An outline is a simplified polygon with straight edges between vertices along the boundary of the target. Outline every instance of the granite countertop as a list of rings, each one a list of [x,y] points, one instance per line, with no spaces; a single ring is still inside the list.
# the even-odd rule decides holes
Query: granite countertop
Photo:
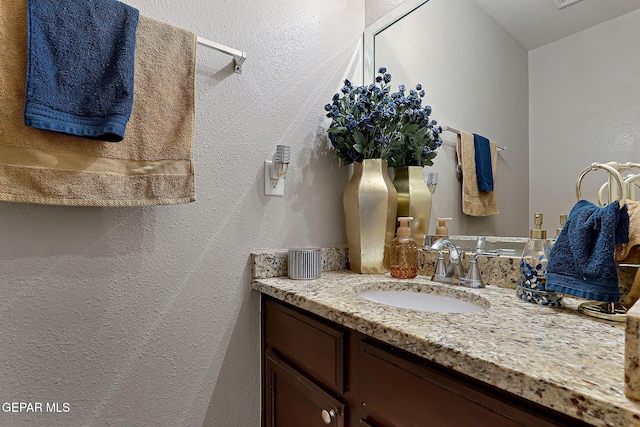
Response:
[[[565,297],[565,307],[560,309],[544,307],[516,299],[514,289],[490,285],[480,289],[469,289],[458,286],[435,283],[423,276],[408,280],[393,279],[390,275],[361,275],[343,271],[323,271],[321,279],[298,282],[284,277],[258,278],[251,283],[254,289],[424,358],[435,362],[535,402],[598,426],[640,426],[640,403],[625,397],[625,324],[591,318],[576,312],[578,301]],[[358,297],[357,291],[381,289],[409,289],[459,298],[488,307],[485,311],[474,313],[427,313],[381,305]]]

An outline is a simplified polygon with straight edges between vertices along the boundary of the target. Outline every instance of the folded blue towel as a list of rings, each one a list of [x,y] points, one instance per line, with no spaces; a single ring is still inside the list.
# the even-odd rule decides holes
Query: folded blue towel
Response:
[[[490,147],[490,143],[488,139],[482,136],[473,133],[474,137],[475,163],[476,167],[476,173],[478,186],[478,190],[484,192],[492,192],[494,189],[494,183],[492,167],[492,163]]]
[[[107,141],[121,141],[133,107],[135,37],[139,15],[138,10],[114,0],[28,0],[28,63],[24,117],[25,124],[32,127]]]
[[[575,205],[550,252],[547,273],[546,289],[598,301],[609,302],[618,302],[620,297],[617,268],[615,258],[615,244],[628,243],[629,225],[629,217],[626,204],[621,210],[618,201],[609,204],[602,208],[582,199]]]

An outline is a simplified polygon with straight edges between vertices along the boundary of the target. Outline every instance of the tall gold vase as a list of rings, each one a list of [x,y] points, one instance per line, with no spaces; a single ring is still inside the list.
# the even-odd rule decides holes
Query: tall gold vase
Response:
[[[394,237],[397,208],[397,194],[389,175],[386,161],[379,159],[367,159],[360,163],[354,163],[353,174],[343,193],[343,200],[349,256],[352,270],[359,273],[370,274],[381,274],[389,271],[389,246]]]
[[[429,230],[432,201],[432,196],[425,182],[423,174],[423,167],[419,166],[410,166],[395,168],[395,174],[393,182],[398,195],[398,203],[397,216],[412,216],[414,220],[410,222],[410,226],[413,239],[421,246],[424,244],[425,235],[429,235]]]

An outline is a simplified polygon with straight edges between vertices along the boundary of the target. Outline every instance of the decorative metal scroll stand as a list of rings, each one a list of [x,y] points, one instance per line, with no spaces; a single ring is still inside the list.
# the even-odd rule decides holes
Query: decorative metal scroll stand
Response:
[[[582,200],[581,191],[582,180],[588,172],[598,169],[606,169],[609,173],[608,185],[609,191],[609,201],[618,200],[621,208],[625,206],[627,197],[627,186],[617,168],[619,164],[611,162],[606,164],[598,163],[593,163],[582,172],[577,181],[576,186],[576,196],[578,201]],[[579,310],[586,315],[602,319],[616,321],[625,321],[627,309],[621,302],[612,303],[608,302],[589,301],[579,305]],[[614,182],[618,184],[618,188],[614,190]],[[614,191],[619,189],[619,192]]]
[[[640,188],[640,182],[638,182],[640,174],[638,173],[622,176],[627,190],[627,200],[636,200],[635,193],[635,189],[636,187]],[[608,189],[609,201],[617,199],[617,194],[612,194],[612,190],[617,190],[616,186],[611,188],[610,184],[614,184],[609,180],[602,185],[598,193],[598,202],[601,207],[607,203],[603,199],[604,192]],[[640,163],[634,163],[630,162],[626,163],[610,162],[606,164],[613,167],[622,174],[625,171],[636,169],[640,169]]]

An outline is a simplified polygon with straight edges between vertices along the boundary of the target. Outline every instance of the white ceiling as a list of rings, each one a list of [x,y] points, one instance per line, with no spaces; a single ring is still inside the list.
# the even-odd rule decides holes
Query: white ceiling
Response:
[[[553,0],[475,0],[477,4],[491,16],[525,48],[531,50],[609,20],[625,14],[640,8],[640,0],[582,0],[559,9],[558,9]]]

